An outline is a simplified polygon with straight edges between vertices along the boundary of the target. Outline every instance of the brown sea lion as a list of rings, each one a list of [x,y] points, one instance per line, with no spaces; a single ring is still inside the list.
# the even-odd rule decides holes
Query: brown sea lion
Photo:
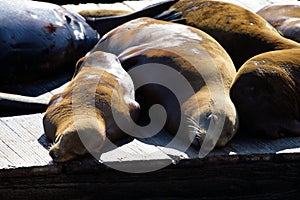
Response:
[[[261,9],[256,13],[261,16],[265,19],[283,35],[284,37],[300,42],[300,2],[293,2],[293,4],[272,4],[265,7]]]
[[[226,50],[232,59],[237,69],[248,59],[260,53],[275,50],[293,48],[299,48],[300,44],[283,37],[264,19],[260,16],[240,6],[225,2],[210,0],[196,0],[192,1],[186,0],[180,0],[169,9],[175,9],[175,12],[181,12],[182,14],[181,18],[186,20],[185,24],[198,28],[209,34],[217,40]]]
[[[138,102],[145,108],[149,107],[153,104],[160,104],[164,106],[167,114],[167,119],[165,128],[173,134],[178,133],[181,139],[186,139],[199,147],[206,139],[210,145],[210,151],[215,145],[219,147],[226,145],[234,135],[237,129],[238,123],[235,108],[229,97],[229,88],[236,72],[232,62],[225,50],[212,37],[200,30],[189,26],[157,20],[149,18],[140,18],[126,23],[111,31],[102,38],[91,52],[96,51],[104,51],[113,53],[118,55],[123,67],[128,71],[132,78],[136,88],[140,86],[140,99]],[[210,131],[213,127],[219,130]],[[188,90],[190,86],[192,91]],[[217,132],[221,134],[216,136]],[[159,113],[156,117],[160,117]]]
[[[55,143],[49,152],[54,161],[58,162],[62,162],[70,160],[92,153],[98,153],[108,137],[112,142],[123,134],[116,124],[113,116],[113,112],[123,120],[135,119],[138,113],[139,105],[134,99],[134,89],[132,81],[128,74],[124,71],[117,58],[112,54],[101,52],[95,52],[80,60],[77,65],[77,70],[67,88],[62,92],[53,96],[50,101],[49,106],[43,118],[43,123],[46,136]]]
[[[237,109],[239,115],[241,132],[247,132],[251,134],[262,134],[274,137],[279,137],[289,135],[300,135],[300,59],[300,49],[290,49],[288,50],[280,50],[263,53],[256,56],[250,59],[240,68],[232,85],[230,95]]]

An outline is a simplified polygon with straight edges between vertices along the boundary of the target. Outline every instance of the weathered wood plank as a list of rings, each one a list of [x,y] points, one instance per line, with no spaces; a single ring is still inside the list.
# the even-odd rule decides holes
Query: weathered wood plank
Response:
[[[114,145],[114,149],[110,147],[109,151],[103,153],[100,158],[101,162],[108,166],[118,170],[127,172],[138,173],[152,171],[157,170],[166,166],[167,166],[173,162],[172,158],[171,158],[154,145],[144,143],[136,139],[134,139],[128,143],[122,145],[118,147]]]
[[[36,114],[32,115],[20,116],[0,118],[0,126],[2,131],[0,140],[4,146],[5,144],[8,148],[3,147],[2,144],[0,150],[3,154],[7,155],[10,159],[10,163],[8,165],[4,165],[0,166],[2,168],[15,167],[34,166],[38,166],[47,164],[51,159],[49,155],[47,150],[38,141],[39,137],[43,134],[42,119],[42,114]]]
[[[229,161],[208,162],[201,160],[186,160],[176,165],[172,165],[163,169],[154,172],[139,174],[125,173],[107,168],[98,168],[91,171],[68,171],[68,166],[61,166],[58,172],[54,166],[46,170],[43,168],[28,168],[7,170],[6,176],[0,173],[0,198],[11,199],[17,198],[28,199],[36,198],[59,199],[63,196],[69,199],[73,199],[118,198],[137,198],[192,199],[295,199],[299,194],[299,189],[298,184],[300,180],[299,161],[289,161],[288,169],[284,159],[281,160],[265,161],[243,160],[245,161]]]

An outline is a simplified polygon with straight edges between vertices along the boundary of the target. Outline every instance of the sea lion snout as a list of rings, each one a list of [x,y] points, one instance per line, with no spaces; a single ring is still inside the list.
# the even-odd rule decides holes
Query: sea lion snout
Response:
[[[219,148],[219,147],[223,147],[232,139],[236,132],[238,128],[238,118],[235,109],[227,113],[221,112],[217,112],[213,113],[210,111],[205,112],[201,112],[201,116],[197,117],[199,118],[198,122],[195,120],[191,120],[191,118],[187,118],[189,122],[189,126],[188,124],[190,135],[190,140],[195,147],[200,148],[203,143],[206,137],[207,137],[206,141],[206,145]],[[234,115],[230,116],[230,113],[234,113]]]
[[[72,125],[71,125],[60,134],[56,134],[58,135],[55,140],[53,145],[50,150],[49,153],[53,160],[57,162],[62,162],[70,160],[76,157],[80,157],[89,153],[96,152],[100,150],[103,144],[106,137],[104,128],[100,126],[101,124],[96,120],[89,117],[77,116],[78,118],[76,122]]]
[[[229,95],[224,95],[227,93],[224,89],[223,93],[219,90],[210,89],[207,87],[203,87],[195,96],[184,103],[183,108],[185,112],[188,130],[187,131],[190,142],[192,142],[195,147],[198,148],[202,146],[204,141],[206,146],[217,147],[217,148],[225,146],[234,136],[237,131],[239,125],[239,121],[237,113],[235,106],[229,97]],[[207,98],[207,96],[213,97],[215,98]],[[216,93],[214,92],[219,91]]]
[[[51,150],[50,149],[49,154],[53,160],[57,160],[58,156],[59,158],[59,153],[58,155],[57,151]]]

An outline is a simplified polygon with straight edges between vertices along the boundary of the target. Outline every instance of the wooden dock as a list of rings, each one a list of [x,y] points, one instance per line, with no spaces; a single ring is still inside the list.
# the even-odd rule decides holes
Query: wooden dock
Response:
[[[182,144],[178,142],[171,146],[166,147],[172,138],[169,134],[162,132],[151,138],[142,139],[136,138],[129,138],[119,142],[118,147],[109,148],[98,158],[87,158],[62,164],[53,163],[47,151],[51,145],[45,136],[42,123],[43,113],[5,117],[0,118],[0,199],[94,199],[118,197],[125,198],[140,198],[151,199],[155,198],[174,199],[216,199],[274,199],[293,199],[300,195],[300,189],[298,185],[300,181],[300,137],[296,137],[273,140],[261,138],[243,138],[238,135],[224,148],[212,151],[206,158],[199,159],[198,151],[192,148],[183,151]],[[16,93],[35,96],[43,101],[48,101],[51,96],[64,88],[71,76],[69,74],[50,82],[45,81],[34,87],[16,86]],[[112,5],[91,3],[87,4],[65,5],[63,6],[77,12],[86,9],[109,9],[113,8],[134,11],[160,1],[156,0],[145,1],[126,1]],[[255,11],[268,4],[281,1],[271,0],[248,1],[243,0],[227,0]]]

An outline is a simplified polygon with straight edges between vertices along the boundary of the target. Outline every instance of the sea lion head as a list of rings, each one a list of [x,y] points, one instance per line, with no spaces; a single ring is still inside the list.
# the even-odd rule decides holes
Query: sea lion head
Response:
[[[101,153],[100,150],[106,142],[106,138],[113,139],[117,139],[125,134],[120,129],[117,124],[114,117],[113,112],[122,120],[129,121],[136,118],[138,113],[139,105],[134,99],[134,89],[132,81],[127,73],[125,72],[116,56],[112,54],[103,52],[97,51],[79,60],[76,67],[76,71],[71,81],[64,91],[53,96],[50,101],[46,112],[43,121],[45,133],[50,140],[54,141],[54,145],[50,148],[50,154],[54,161],[59,162],[67,161],[92,153]],[[125,125],[130,126],[130,122]]]
[[[238,128],[238,118],[236,110],[234,105],[228,95],[222,95],[221,93],[214,96],[214,98],[206,98],[210,95],[210,91],[207,87],[203,87],[202,89],[189,99],[183,104],[183,108],[185,112],[187,124],[188,129],[189,139],[193,144],[194,146],[199,147],[203,145],[205,139],[206,146],[212,149],[214,146],[219,147],[223,147],[232,139],[236,132]]]
[[[95,116],[94,112],[96,111],[91,108],[85,107],[81,107],[81,114],[80,114],[72,109],[77,109],[72,106],[72,102],[71,95],[72,91],[70,86],[64,92],[53,96],[50,101],[48,108],[43,118],[43,122],[45,133],[50,140],[54,142],[50,149],[49,153],[55,162],[65,162],[86,155],[90,152],[97,152],[102,146],[103,142],[106,138],[105,125],[100,115]]]
[[[65,129],[61,129],[63,132],[58,133],[53,145],[50,149],[49,153],[55,162],[63,162],[75,159],[76,158],[84,156],[90,153],[95,153],[99,152],[105,139],[105,134],[104,136],[105,131],[103,126],[99,123],[99,121],[87,116],[80,116],[80,117],[75,124],[69,126]]]

